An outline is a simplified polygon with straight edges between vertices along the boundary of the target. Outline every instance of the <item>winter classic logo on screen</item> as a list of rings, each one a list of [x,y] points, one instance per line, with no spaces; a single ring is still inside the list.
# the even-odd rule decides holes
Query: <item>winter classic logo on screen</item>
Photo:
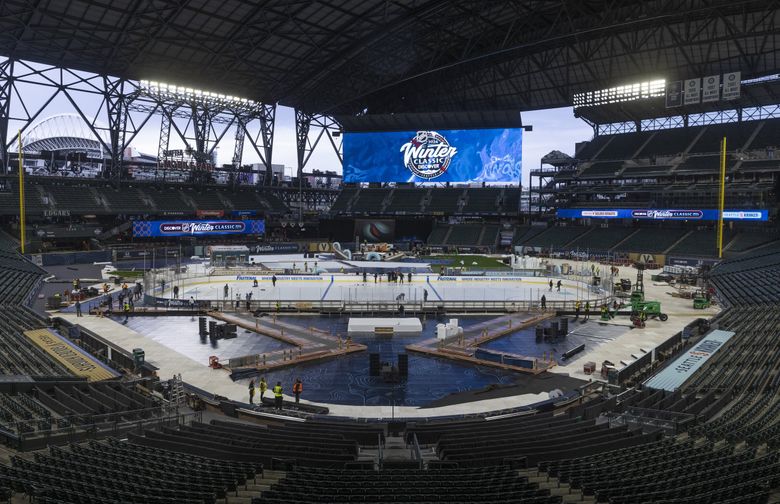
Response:
[[[413,173],[421,178],[432,179],[445,173],[452,159],[457,153],[457,148],[451,146],[444,136],[434,131],[418,131],[415,137],[401,146],[400,150],[404,156],[404,165]]]

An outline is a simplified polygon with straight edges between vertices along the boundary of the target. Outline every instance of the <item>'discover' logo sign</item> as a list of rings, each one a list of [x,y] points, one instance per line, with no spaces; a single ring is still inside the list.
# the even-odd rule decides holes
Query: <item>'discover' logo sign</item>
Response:
[[[700,210],[632,210],[632,218],[650,219],[667,220],[667,219],[690,220],[702,219],[704,213]]]
[[[403,154],[404,165],[414,174],[425,179],[433,179],[445,173],[452,159],[457,153],[457,148],[451,146],[444,136],[434,131],[418,131],[415,137],[401,146],[400,150]]]

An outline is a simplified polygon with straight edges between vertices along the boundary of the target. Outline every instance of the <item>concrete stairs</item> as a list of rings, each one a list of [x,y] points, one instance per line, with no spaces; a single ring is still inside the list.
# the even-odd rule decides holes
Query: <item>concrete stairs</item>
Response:
[[[278,483],[278,481],[284,478],[286,474],[284,471],[264,470],[262,476],[252,483],[248,482],[244,488],[239,488],[235,493],[229,493],[226,498],[217,500],[217,504],[251,504],[253,498],[257,498],[261,496],[262,492],[270,489],[272,485]]]
[[[549,490],[551,495],[556,496],[561,496],[563,503],[583,502],[588,503],[595,503],[596,499],[592,496],[586,496],[578,489],[574,489],[567,483],[562,483],[556,478],[550,477],[545,473],[540,471],[536,468],[519,470],[519,476],[528,478],[529,483],[537,483],[540,489],[545,489]]]

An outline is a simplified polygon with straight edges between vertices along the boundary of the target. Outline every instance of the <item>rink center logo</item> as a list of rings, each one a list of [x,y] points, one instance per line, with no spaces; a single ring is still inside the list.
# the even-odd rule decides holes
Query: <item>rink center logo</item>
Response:
[[[160,224],[159,229],[162,234],[192,234],[214,232],[243,232],[246,228],[245,222],[171,222]]]
[[[426,179],[433,179],[445,173],[449,166],[453,157],[457,154],[457,148],[450,145],[446,138],[436,131],[418,131],[413,139],[401,146],[400,150],[403,154],[404,165],[416,176]]]

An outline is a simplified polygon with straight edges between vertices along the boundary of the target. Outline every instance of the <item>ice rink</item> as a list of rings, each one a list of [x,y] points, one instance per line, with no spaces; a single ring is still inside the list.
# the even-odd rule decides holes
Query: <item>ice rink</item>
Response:
[[[568,279],[562,280],[561,290],[557,291],[557,279],[553,279],[554,285],[550,291],[548,278],[503,276],[487,277],[442,277],[432,274],[413,274],[411,284],[405,274],[403,283],[388,283],[387,277],[367,275],[364,283],[362,275],[333,273],[316,275],[278,275],[275,287],[269,275],[206,276],[188,278],[166,283],[163,293],[157,284],[155,291],[157,297],[172,298],[174,285],[179,286],[179,298],[200,300],[245,299],[246,294],[252,292],[252,300],[289,301],[341,301],[348,302],[395,301],[402,295],[404,301],[411,302],[422,301],[427,290],[427,301],[539,301],[543,294],[547,301],[572,301],[580,299],[596,299],[604,293],[592,291],[584,282]],[[255,278],[259,284],[254,287]]]

